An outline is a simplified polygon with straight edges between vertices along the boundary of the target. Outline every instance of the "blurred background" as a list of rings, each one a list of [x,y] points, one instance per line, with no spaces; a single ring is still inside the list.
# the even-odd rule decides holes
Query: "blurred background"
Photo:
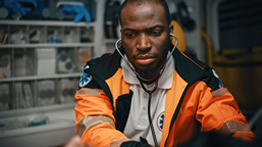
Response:
[[[119,32],[118,13],[122,0],[0,0],[0,130],[0,144],[6,146],[63,146],[74,133],[74,113],[73,109],[75,104],[74,94],[77,88],[83,66],[89,60],[105,53],[112,53],[114,49],[114,42],[121,37]],[[262,76],[262,41],[261,37],[262,31],[262,0],[167,0],[171,17],[177,27],[181,27],[185,38],[183,52],[206,63],[214,69],[222,81],[223,85],[232,93],[246,118],[250,121],[262,106],[262,95],[261,90]]]

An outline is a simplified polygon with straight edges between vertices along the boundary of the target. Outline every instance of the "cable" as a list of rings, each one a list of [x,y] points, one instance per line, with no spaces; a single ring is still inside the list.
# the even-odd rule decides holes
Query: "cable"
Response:
[[[159,75],[155,81],[155,85],[154,89],[150,91],[147,89],[145,87],[143,83],[143,80],[138,77],[137,77],[139,80],[142,87],[145,92],[149,94],[148,105],[148,117],[149,121],[152,134],[155,146],[156,147],[158,147],[158,144],[154,128],[152,121],[150,112],[151,112],[150,108],[151,104],[152,93],[157,89],[158,85],[158,78],[161,76]]]
[[[157,88],[158,84],[158,80],[159,78],[162,74],[167,64],[167,62],[171,57],[178,43],[178,39],[177,38],[174,34],[170,33],[170,36],[174,37],[176,40],[176,42],[172,49],[170,53],[167,57],[164,65],[156,78],[150,81],[148,81],[144,79],[139,75],[131,64],[125,57],[121,52],[119,49],[118,44],[121,40],[122,39],[117,40],[115,44],[115,47],[117,51],[120,55],[124,61],[136,75],[144,91],[149,94],[148,107],[148,117],[150,125],[150,127],[152,134],[155,146],[156,147],[158,147],[158,144],[154,128],[151,117],[150,111],[151,111],[150,109],[152,94]],[[150,91],[147,89],[145,87],[143,83],[152,83],[152,81],[155,81],[155,85],[154,89]]]
[[[158,147],[158,144],[155,132],[151,117],[150,112],[150,107],[151,103],[152,93],[149,94],[148,107],[148,117],[149,121],[152,134],[155,145],[155,147]]]

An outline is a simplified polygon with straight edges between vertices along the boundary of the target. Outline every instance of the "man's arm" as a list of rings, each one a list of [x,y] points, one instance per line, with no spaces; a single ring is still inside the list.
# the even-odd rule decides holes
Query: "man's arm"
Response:
[[[86,145],[95,146],[109,146],[112,142],[112,145],[117,145],[122,142],[127,140],[127,137],[121,132],[115,129],[115,120],[112,109],[109,99],[103,91],[103,90],[98,89],[82,88],[76,92],[75,97],[78,101],[75,107],[76,123],[76,131],[81,137],[82,142]]]
[[[228,91],[226,88],[220,88],[216,90],[211,92],[211,90],[209,87],[205,87],[203,91],[203,93],[202,97],[199,102],[199,105],[197,111],[196,117],[199,122],[201,122],[202,126],[201,130],[204,131],[217,131],[222,133],[223,134],[227,135],[231,135],[236,138],[240,138],[246,141],[251,141],[255,139],[255,135],[250,131],[248,124],[243,114],[241,113],[239,108],[233,96]]]

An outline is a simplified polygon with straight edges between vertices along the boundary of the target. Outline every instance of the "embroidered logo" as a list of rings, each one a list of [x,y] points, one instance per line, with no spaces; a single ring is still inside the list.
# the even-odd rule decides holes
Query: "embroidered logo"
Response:
[[[162,132],[163,126],[164,116],[164,112],[160,113],[160,114],[157,118],[157,125],[158,129]]]
[[[180,108],[179,113],[182,114],[183,114],[183,112],[182,108]]]
[[[92,77],[92,76],[84,72],[83,72],[81,76],[80,82],[79,83],[79,87],[83,88],[84,87],[89,83],[91,82],[93,78]]]

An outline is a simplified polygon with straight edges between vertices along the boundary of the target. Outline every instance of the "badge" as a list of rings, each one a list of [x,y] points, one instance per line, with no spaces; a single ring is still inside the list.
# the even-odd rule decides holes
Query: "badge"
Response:
[[[157,118],[157,125],[158,129],[162,132],[163,126],[164,116],[164,112],[160,113],[160,114]]]
[[[89,84],[92,80],[93,79],[91,75],[90,75],[85,72],[83,72],[81,76],[81,78],[79,83],[79,87],[83,88],[84,87]]]

